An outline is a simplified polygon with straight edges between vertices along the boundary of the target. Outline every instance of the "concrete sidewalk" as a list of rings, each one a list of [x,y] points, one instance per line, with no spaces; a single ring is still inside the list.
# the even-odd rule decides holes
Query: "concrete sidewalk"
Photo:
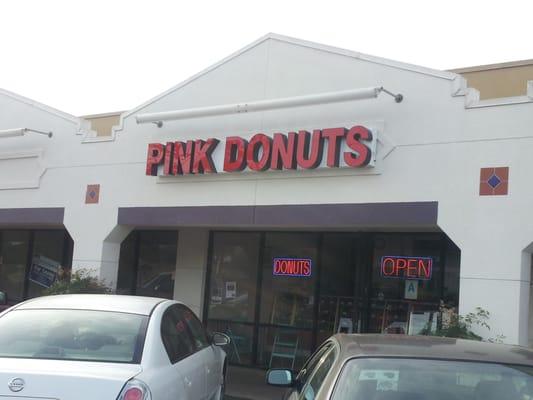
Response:
[[[241,367],[231,366],[228,367],[226,385],[226,399],[231,400],[281,400],[285,389],[271,386],[266,384],[266,370]]]

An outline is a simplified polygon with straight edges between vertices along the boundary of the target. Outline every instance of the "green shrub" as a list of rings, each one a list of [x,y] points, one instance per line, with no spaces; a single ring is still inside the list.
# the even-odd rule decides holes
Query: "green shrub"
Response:
[[[50,287],[43,292],[43,295],[74,294],[109,294],[113,291],[108,287],[104,281],[92,275],[90,270],[84,269],[80,269],[62,279],[58,280]]]
[[[467,314],[463,316],[457,313],[454,307],[448,306],[442,302],[439,311],[439,319],[436,330],[431,330],[429,326],[422,333],[428,335],[445,337],[458,338],[473,340],[482,341],[482,337],[473,332],[473,327],[477,327],[484,328],[490,331],[490,327],[488,323],[490,316],[489,312],[480,307],[476,307],[475,311]],[[490,338],[486,340],[490,342],[502,343],[505,336],[497,334],[496,338]]]

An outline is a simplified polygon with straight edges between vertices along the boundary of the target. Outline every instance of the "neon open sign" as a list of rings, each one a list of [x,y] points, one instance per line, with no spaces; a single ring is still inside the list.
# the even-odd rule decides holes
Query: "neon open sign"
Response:
[[[393,256],[383,256],[381,259],[381,276],[389,278],[424,280],[430,280],[432,276],[433,259],[429,257],[415,257]]]
[[[311,276],[312,270],[312,259],[288,258],[273,258],[273,275],[280,276],[307,277]]]

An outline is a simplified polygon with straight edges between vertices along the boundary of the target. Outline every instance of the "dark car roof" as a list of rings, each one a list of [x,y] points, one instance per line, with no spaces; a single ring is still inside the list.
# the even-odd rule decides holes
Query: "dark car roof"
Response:
[[[333,337],[340,343],[341,358],[346,359],[354,357],[402,357],[476,361],[523,365],[533,365],[533,351],[525,347],[490,343],[459,339],[424,336],[411,336],[387,334],[366,335],[352,334],[338,334]]]

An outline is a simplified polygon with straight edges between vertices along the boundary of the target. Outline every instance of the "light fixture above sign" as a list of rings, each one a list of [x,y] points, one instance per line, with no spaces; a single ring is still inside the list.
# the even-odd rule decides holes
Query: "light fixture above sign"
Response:
[[[7,138],[23,136],[28,132],[35,133],[48,136],[50,139],[53,135],[54,134],[51,132],[46,132],[34,129],[26,128],[16,128],[14,129],[0,130],[0,138]]]
[[[366,88],[323,93],[300,96],[255,101],[243,103],[221,105],[152,113],[139,114],[135,116],[138,124],[155,123],[158,127],[162,127],[164,121],[168,121],[224,115],[264,111],[286,108],[349,101],[377,98],[380,93],[385,93],[393,97],[397,103],[403,102],[403,95],[393,93],[383,87],[372,87]]]

